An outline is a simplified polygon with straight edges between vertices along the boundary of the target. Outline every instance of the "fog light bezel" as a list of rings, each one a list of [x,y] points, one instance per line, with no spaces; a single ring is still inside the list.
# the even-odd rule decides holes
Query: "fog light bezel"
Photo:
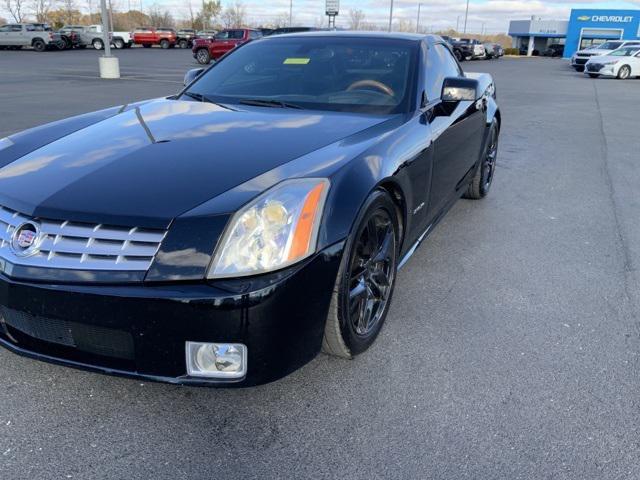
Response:
[[[205,342],[185,341],[185,350],[187,373],[189,377],[198,378],[205,378],[223,381],[233,381],[241,380],[246,377],[248,366],[247,360],[248,354],[248,350],[247,346],[241,343],[217,342]],[[215,345],[219,346],[224,345],[236,347],[241,351],[242,357],[242,369],[238,372],[210,371],[205,371],[198,368],[195,359],[198,349],[204,346],[213,346]]]

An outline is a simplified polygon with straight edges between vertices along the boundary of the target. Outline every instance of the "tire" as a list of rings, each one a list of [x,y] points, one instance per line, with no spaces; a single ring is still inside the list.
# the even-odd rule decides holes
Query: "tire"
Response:
[[[354,227],[346,243],[340,268],[336,279],[324,334],[322,348],[325,353],[344,358],[351,358],[367,350],[374,342],[382,328],[390,307],[397,273],[399,220],[396,207],[388,193],[382,190],[376,190],[368,198],[354,223]],[[370,235],[373,230],[377,235]],[[377,256],[371,253],[378,252]]]
[[[590,73],[589,75],[588,73],[589,77],[593,78],[597,78],[601,75],[597,74]]]
[[[455,56],[459,63],[464,61],[464,57],[459,50],[455,50],[454,53]]]
[[[207,48],[202,48],[196,51],[196,59],[200,64],[205,65],[209,64],[211,61],[211,56]]]
[[[118,38],[113,41],[114,47],[117,49],[121,49],[125,48],[125,44],[123,40]]]
[[[95,50],[101,50],[104,48],[104,44],[102,40],[100,39],[95,39],[92,41],[92,45]]]
[[[631,77],[631,69],[628,65],[624,65],[619,69],[618,73],[617,78],[621,80],[625,80]]]
[[[463,196],[464,198],[477,200],[483,198],[489,193],[495,174],[499,140],[499,129],[497,121],[494,119],[490,128],[487,145],[481,159],[481,162],[476,171],[472,180]]]
[[[168,40],[161,40],[160,43],[160,47],[163,49],[168,49],[170,46],[170,44]]]
[[[33,41],[32,45],[33,49],[37,52],[41,52],[45,51],[46,47],[46,45],[43,40],[39,39],[37,39]]]
[[[186,40],[180,40],[179,44],[179,48],[183,49],[187,49],[188,47],[188,41]]]
[[[150,44],[143,44],[143,47],[146,48],[150,48],[153,46]]]

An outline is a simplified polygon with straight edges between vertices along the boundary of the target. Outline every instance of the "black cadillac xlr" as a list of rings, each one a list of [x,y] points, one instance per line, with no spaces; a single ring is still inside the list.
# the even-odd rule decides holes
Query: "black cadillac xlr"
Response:
[[[46,361],[115,374],[184,384],[253,385],[278,379],[307,363],[321,351],[348,358],[363,352],[374,342],[387,316],[398,269],[460,196],[479,200],[488,193],[494,176],[501,118],[495,100],[495,87],[489,74],[465,74],[441,37],[398,34],[316,32],[263,38],[246,44],[205,70],[189,71],[185,89],[175,96],[116,107],[52,123],[0,140],[0,344],[17,353]]]

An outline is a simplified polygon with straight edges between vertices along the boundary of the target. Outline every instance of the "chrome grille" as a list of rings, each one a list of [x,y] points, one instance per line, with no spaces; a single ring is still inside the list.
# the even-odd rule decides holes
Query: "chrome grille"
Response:
[[[0,257],[14,264],[33,267],[82,270],[135,271],[147,271],[151,264],[167,231],[138,228],[127,228],[94,224],[33,218],[0,205]],[[34,222],[40,226],[40,246],[37,254],[27,257],[15,256],[10,246],[13,231],[25,222]]]

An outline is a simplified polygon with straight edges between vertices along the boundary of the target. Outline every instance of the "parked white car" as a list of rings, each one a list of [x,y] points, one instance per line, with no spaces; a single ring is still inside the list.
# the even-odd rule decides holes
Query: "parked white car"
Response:
[[[602,76],[619,78],[620,79],[626,79],[640,76],[640,46],[637,45],[633,46],[628,46],[620,48],[606,55],[602,56],[591,57],[587,62],[585,66],[585,73],[594,78]]]
[[[574,69],[579,72],[583,72],[587,62],[591,57],[608,55],[615,50],[627,46],[640,46],[640,40],[618,40],[616,41],[609,41],[595,47],[591,47],[577,52],[571,57],[571,64]]]

